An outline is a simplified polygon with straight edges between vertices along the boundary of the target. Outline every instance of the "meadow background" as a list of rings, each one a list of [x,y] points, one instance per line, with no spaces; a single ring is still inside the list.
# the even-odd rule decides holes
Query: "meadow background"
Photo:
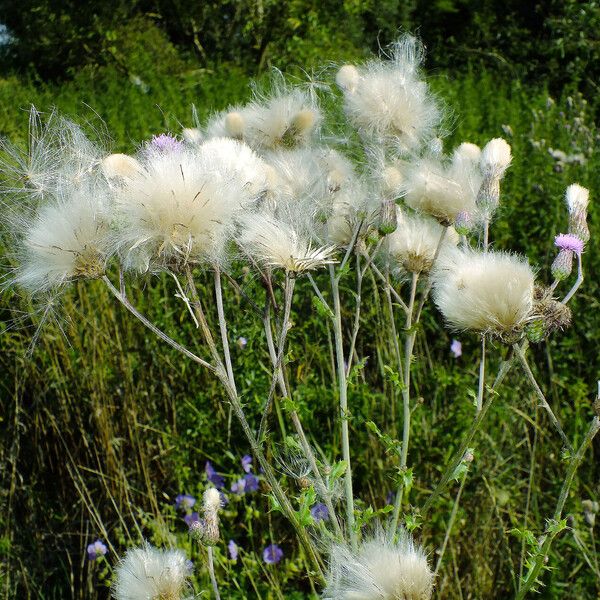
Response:
[[[335,64],[361,60],[393,40],[401,29],[418,32],[428,48],[426,67],[432,87],[445,101],[450,114],[446,150],[463,141],[479,143],[503,135],[513,147],[514,160],[503,187],[503,201],[493,229],[494,246],[526,253],[548,283],[554,235],[566,229],[565,186],[576,181],[591,189],[590,226],[592,236],[584,257],[586,280],[573,302],[573,327],[531,350],[537,376],[567,434],[577,446],[589,420],[600,371],[599,249],[600,217],[595,206],[600,189],[598,111],[600,5],[596,2],[492,0],[337,0],[332,2],[256,0],[186,3],[178,1],[0,0],[0,135],[25,143],[30,103],[42,110],[59,108],[117,151],[129,152],[152,135],[194,125],[192,104],[201,120],[213,111],[249,98],[251,79],[263,80],[274,66],[296,81],[332,81]],[[56,307],[60,325],[49,323],[31,351],[31,340],[39,319],[26,300],[6,291],[0,298],[0,593],[3,598],[107,599],[111,568],[118,552],[145,537],[157,544],[178,542],[197,560],[197,590],[209,589],[199,550],[190,546],[184,523],[173,507],[177,493],[202,494],[207,460],[225,477],[228,487],[241,476],[240,458],[249,451],[236,425],[229,426],[229,411],[217,382],[190,366],[125,315],[99,283],[77,284]],[[477,450],[436,587],[439,598],[507,598],[514,592],[528,532],[539,535],[553,509],[563,478],[559,441],[518,370],[513,368],[477,442]],[[416,478],[410,501],[419,505],[471,421],[478,368],[478,338],[462,335],[463,355],[454,359],[439,314],[430,306],[417,339],[416,392],[423,400],[414,414],[410,455]],[[223,515],[223,541],[216,552],[222,596],[229,598],[302,598],[310,596],[291,531],[269,508],[262,490],[231,499]],[[368,280],[358,356],[369,358],[368,366],[354,380],[350,391],[356,490],[365,505],[381,510],[391,489],[395,460],[364,423],[371,419],[394,435],[401,424],[393,405],[394,390],[383,366],[393,363],[384,303]],[[325,455],[340,455],[333,419],[336,405],[327,325],[300,289],[294,307],[288,362],[306,430]],[[600,498],[599,439],[580,469],[566,507],[573,525],[554,542],[541,598],[595,598],[600,588],[580,549],[581,542],[596,559],[594,535],[583,518],[581,501]],[[236,373],[250,411],[257,414],[271,378],[261,326],[242,297],[229,290],[228,316],[233,339],[246,338],[247,346],[235,345]],[[135,297],[139,307],[179,339],[194,340],[194,333],[166,278],[147,278]],[[443,496],[418,535],[435,559],[458,485]],[[88,561],[85,548],[98,537],[110,544],[106,560]],[[272,541],[282,546],[286,557],[277,565],[265,565],[261,550]],[[235,563],[227,555],[226,542],[233,537],[241,550]],[[258,286],[250,277],[242,283],[250,294]],[[344,291],[351,301],[351,280]]]

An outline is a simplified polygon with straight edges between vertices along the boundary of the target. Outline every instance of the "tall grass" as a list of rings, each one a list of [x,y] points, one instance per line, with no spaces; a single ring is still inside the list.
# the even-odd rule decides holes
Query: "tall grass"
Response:
[[[214,379],[179,359],[116,306],[100,284],[79,285],[65,297],[56,313],[70,318],[47,325],[28,359],[26,355],[40,315],[23,322],[24,303],[7,293],[1,299],[0,363],[2,368],[0,539],[0,580],[5,598],[104,598],[117,549],[144,536],[154,542],[188,544],[185,527],[172,508],[177,492],[199,493],[208,459],[233,483],[246,446]],[[476,455],[437,580],[439,598],[497,598],[513,596],[528,537],[543,532],[543,516],[552,513],[564,471],[553,430],[520,375],[512,373],[477,443]],[[484,71],[457,80],[443,73],[433,75],[433,85],[457,116],[450,124],[449,146],[464,140],[481,143],[493,136],[509,135],[515,158],[503,190],[504,201],[494,231],[498,248],[508,241],[543,266],[551,264],[553,235],[567,227],[562,195],[566,185],[576,180],[590,188],[594,199],[599,189],[598,153],[594,151],[583,164],[558,165],[547,148],[586,153],[598,140],[588,108],[566,96],[549,103],[545,91],[521,87],[517,82],[500,82]],[[234,68],[144,82],[126,79],[113,70],[85,71],[64,86],[40,86],[14,79],[0,81],[0,133],[25,139],[26,107],[33,102],[42,110],[54,106],[67,115],[86,114],[92,127],[113,131],[115,151],[128,151],[152,134],[191,124],[191,103],[196,105],[201,116],[247,97],[247,79]],[[411,453],[416,481],[409,500],[417,506],[426,495],[472,418],[478,371],[478,337],[463,335],[463,356],[456,360],[449,352],[450,340],[436,311],[428,309],[414,351],[424,359],[413,374],[416,397],[423,398],[414,411]],[[365,424],[369,420],[399,438],[394,384],[384,366],[394,363],[386,300],[368,277],[364,284],[363,330],[356,353],[368,358],[369,368],[356,371],[349,391],[355,484],[363,504],[382,509],[393,486],[395,459]],[[215,550],[223,596],[233,598],[301,598],[311,593],[300,577],[299,555],[293,555],[293,538],[262,495],[233,498],[222,517],[225,541],[234,535],[242,550],[240,562],[229,561],[224,543]],[[571,330],[540,346],[532,355],[536,370],[548,384],[547,395],[571,439],[586,426],[599,365],[595,342],[600,327],[595,274],[598,268],[597,215],[590,214],[592,237],[584,260],[588,277],[574,305],[575,322]],[[310,344],[311,339],[332,341],[332,332],[300,292],[293,308],[288,363],[298,393],[294,396],[307,431],[316,432],[312,442],[325,454],[341,454],[334,424],[335,390],[322,382],[334,379],[331,355]],[[242,295],[227,290],[234,299],[226,308],[232,336],[248,339],[246,350],[234,344],[238,381],[249,412],[257,415],[269,390],[271,371],[267,352],[258,363],[253,347],[264,348],[261,325]],[[556,568],[544,577],[546,598],[593,597],[599,587],[571,530],[556,541],[549,560]],[[195,335],[183,308],[171,303],[173,291],[165,278],[148,277],[135,302],[143,313],[152,313],[162,329],[192,341]],[[581,514],[581,500],[598,497],[598,468],[591,457],[581,468],[567,504],[579,540],[592,552],[592,539]],[[459,487],[456,483],[417,533],[432,553],[439,547]],[[92,563],[85,559],[85,546],[99,536],[109,542],[109,562]],[[286,559],[275,568],[262,564],[261,549],[274,540],[286,550]],[[249,295],[262,293],[259,283],[247,275],[242,287]],[[198,589],[209,589],[208,574],[198,570]],[[353,282],[342,280],[341,294],[351,297]],[[589,130],[574,131],[579,119]],[[334,449],[322,445],[333,439]]]

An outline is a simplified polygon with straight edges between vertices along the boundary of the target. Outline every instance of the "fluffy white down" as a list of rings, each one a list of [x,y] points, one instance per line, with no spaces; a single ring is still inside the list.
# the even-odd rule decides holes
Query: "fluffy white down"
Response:
[[[422,550],[416,547],[408,536],[404,536],[398,543],[388,542],[383,534],[379,534],[373,539],[362,543],[355,553],[346,545],[336,545],[332,548],[329,573],[327,579],[327,587],[322,595],[325,600],[429,600],[432,595],[434,578],[426,557]]]
[[[128,180],[117,194],[118,218],[117,244],[127,266],[143,270],[158,269],[188,262],[202,262],[217,263],[223,259],[225,247],[233,226],[233,219],[242,209],[245,204],[253,200],[253,190],[242,184],[238,176],[231,172],[223,162],[209,152],[197,152],[193,149],[185,149],[174,153],[148,153],[141,156],[143,171]]]
[[[438,160],[428,158],[422,159],[410,165],[406,170],[406,177],[403,183],[405,200],[406,204],[412,208],[431,215],[442,221],[452,223],[460,212],[465,212],[473,216],[477,212],[476,203],[477,195],[483,179],[477,163],[468,156],[460,152],[456,152],[451,163],[444,163]]]
[[[320,247],[313,245],[308,234],[302,232],[288,223],[263,212],[246,214],[240,221],[240,233],[238,237],[238,242],[243,251],[254,260],[267,266],[284,269],[289,272],[300,273],[319,268],[334,262],[333,255],[333,248],[329,246]]]
[[[397,214],[398,225],[396,230],[387,236],[384,248],[394,270],[414,272],[429,271],[432,267],[436,251],[445,228],[432,218],[414,214],[410,214],[398,209]],[[458,236],[452,227],[448,227],[440,248],[439,257],[458,244]]]
[[[209,120],[206,129],[206,137],[230,137],[242,140],[259,152],[284,147],[294,147],[305,144],[311,140],[322,119],[321,113],[314,97],[310,92],[299,88],[290,88],[280,85],[275,87],[273,94],[267,98],[257,98],[243,107],[235,107],[217,114]]]
[[[112,591],[115,600],[179,600],[184,597],[187,586],[187,580],[191,573],[190,565],[184,553],[179,550],[160,550],[147,543],[143,546],[128,551],[115,569],[115,580]]]
[[[33,294],[59,287],[77,278],[98,277],[103,274],[107,256],[111,253],[108,223],[108,200],[99,186],[78,187],[60,192],[40,208],[30,219],[21,217],[21,226],[24,232],[21,239],[20,266],[15,275],[14,282],[23,287]]]
[[[338,74],[338,82],[344,94],[345,111],[349,119],[360,132],[370,140],[392,141],[402,153],[410,151],[431,139],[441,119],[441,110],[429,90],[427,84],[419,79],[419,69],[423,56],[422,47],[413,36],[405,36],[394,46],[391,60],[384,61],[380,60],[370,62],[352,71],[348,65],[343,67],[344,71]]]
[[[586,212],[589,202],[589,190],[578,184],[572,184],[567,187],[565,195],[565,201],[570,214],[575,214],[579,212]]]
[[[533,301],[534,274],[526,258],[508,253],[491,251],[486,253],[463,249],[442,255],[433,274],[433,287],[434,301],[452,328],[492,333],[501,336],[519,331],[525,324],[532,309]]]

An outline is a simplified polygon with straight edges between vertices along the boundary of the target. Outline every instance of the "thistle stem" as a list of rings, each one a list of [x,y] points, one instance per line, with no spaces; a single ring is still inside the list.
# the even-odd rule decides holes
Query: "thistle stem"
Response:
[[[577,278],[573,286],[562,301],[563,304],[567,304],[576,292],[582,283],[584,279],[581,254],[577,254],[578,268],[578,273]]]
[[[552,520],[550,524],[555,525],[561,520],[562,514],[575,474],[581,463],[585,454],[593,439],[600,429],[600,418],[595,416],[592,421],[584,439],[576,453],[571,459],[561,490]],[[539,550],[536,554],[531,565],[528,572],[522,581],[516,596],[514,600],[522,600],[536,583],[538,576],[544,565],[554,538],[558,535],[560,528],[553,530],[549,527],[541,539]]]
[[[345,481],[346,519],[351,543],[353,548],[357,548],[357,534],[355,527],[354,505],[350,449],[349,432],[349,416],[347,396],[347,382],[344,358],[340,300],[338,282],[334,269],[331,264],[329,268],[333,301],[333,324],[339,395],[341,426],[342,456],[346,464]]]
[[[214,568],[214,564],[213,547],[209,545],[207,549],[208,551],[208,568],[212,586],[216,600],[220,600],[220,596]]]
[[[557,418],[552,410],[535,378],[524,353],[518,344],[514,344],[513,348],[520,361],[524,371],[536,394],[542,406],[547,412],[551,421],[558,432],[565,446],[572,454],[574,450],[568,438],[564,432]]]
[[[407,469],[408,451],[410,435],[410,421],[411,417],[410,402],[410,384],[412,356],[413,349],[416,336],[416,332],[413,328],[413,316],[419,273],[414,272],[412,276],[411,289],[405,325],[405,332],[404,359],[403,366],[404,370],[403,377],[402,397],[403,401],[403,432],[400,462],[400,480],[395,500],[394,511],[390,532],[390,536],[394,536],[398,525],[400,512],[402,506],[404,490],[404,482],[403,478]]]
[[[482,409],[484,392],[485,382],[485,372],[486,350],[486,339],[485,334],[482,334],[481,345],[481,353],[479,371],[478,393],[476,401],[476,413],[479,413]]]

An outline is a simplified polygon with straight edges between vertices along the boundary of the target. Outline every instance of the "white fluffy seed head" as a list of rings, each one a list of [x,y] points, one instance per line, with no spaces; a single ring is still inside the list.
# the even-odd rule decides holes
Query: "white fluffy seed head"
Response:
[[[107,179],[129,178],[142,171],[141,165],[137,159],[128,155],[120,153],[112,154],[104,158],[101,163],[101,167],[104,174]]]
[[[475,164],[478,164],[481,158],[481,149],[478,145],[471,143],[467,142],[463,142],[456,148],[453,154],[453,162],[461,162],[466,160],[471,162]]]
[[[441,256],[433,274],[433,285],[434,301],[450,326],[459,330],[471,330],[481,333],[488,333],[509,341],[517,339],[526,323],[533,307],[534,275],[527,259],[509,253],[490,251],[486,253],[469,250],[456,250]]]
[[[406,177],[403,184],[405,201],[408,206],[414,209],[431,215],[443,223],[453,223],[460,212],[475,213],[477,195],[482,179],[476,164],[467,160],[455,160],[447,165],[438,160],[426,158],[415,162],[406,168]]]
[[[189,590],[188,580],[191,574],[190,564],[183,552],[179,550],[160,550],[146,543],[142,547],[129,549],[118,565],[115,570],[115,579],[112,589],[112,594],[115,600],[180,600],[184,598]]]
[[[495,138],[488,142],[484,147],[481,153],[480,161],[480,165],[483,175],[490,177],[501,178],[512,160],[511,149],[510,145],[503,138]]]
[[[182,131],[182,136],[184,140],[187,144],[195,145],[200,144],[203,140],[203,138],[201,130],[197,128],[184,128]]]
[[[244,106],[217,114],[208,122],[206,130],[207,137],[231,137],[242,140],[255,150],[261,152],[283,148],[293,148],[305,145],[312,139],[322,119],[314,94],[301,88],[290,88],[281,81],[276,80],[273,84],[273,92],[268,96],[256,96],[255,100]]]
[[[352,81],[349,86],[341,85],[344,92],[345,111],[350,121],[366,139],[379,144],[384,143],[391,144],[400,152],[410,152],[434,137],[433,133],[441,119],[441,110],[425,83],[419,79],[419,69],[423,55],[422,46],[412,36],[404,36],[393,48],[391,60],[383,60],[372,61],[355,71],[347,71],[342,78],[342,82]]]
[[[221,505],[221,496],[219,491],[215,488],[210,488],[206,489],[203,496],[204,508],[205,512],[212,512],[216,513],[220,509]]]
[[[19,265],[14,278],[14,283],[21,286],[34,295],[56,289],[76,279],[95,278],[103,276],[107,259],[111,252],[108,219],[109,198],[104,190],[98,186],[79,186],[59,192],[53,199],[47,199],[46,203],[33,214],[27,217],[20,216],[21,234],[19,256]]]
[[[353,65],[343,65],[338,71],[335,78],[338,86],[345,92],[352,94],[356,89],[360,77],[358,69]]]
[[[117,194],[118,212],[118,231],[117,242],[126,266],[144,271],[177,268],[189,262],[217,264],[223,260],[227,243],[234,224],[234,218],[242,209],[243,205],[253,199],[247,188],[241,186],[239,178],[220,160],[216,160],[207,152],[197,152],[192,149],[184,149],[175,153],[148,153],[143,155],[142,163],[143,171],[127,181]]]
[[[243,116],[238,111],[233,111],[226,114],[224,120],[225,129],[230,137],[238,139],[243,139],[245,126],[245,122]]]
[[[393,543],[386,539],[385,534],[381,533],[371,539],[363,542],[355,552],[345,545],[334,545],[331,551],[329,572],[327,578],[327,586],[323,594],[324,600],[428,600],[432,597],[434,577],[424,552],[414,544],[407,534],[403,535],[397,543]]]
[[[587,212],[587,208],[589,203],[589,190],[578,184],[572,184],[567,187],[565,199],[569,213],[572,214],[583,212]]]
[[[330,246],[314,246],[307,234],[301,232],[288,223],[263,212],[246,214],[240,221],[241,232],[238,238],[238,242],[244,253],[255,261],[272,268],[281,268],[290,273],[299,274],[322,267],[335,262],[333,256],[334,248]]]
[[[397,227],[395,231],[386,237],[385,247],[384,251],[394,271],[414,273],[429,272],[433,265],[438,246],[440,256],[458,243],[458,236],[452,227],[448,227],[444,235],[444,227],[435,220],[429,217],[407,213],[398,209],[397,214]]]

